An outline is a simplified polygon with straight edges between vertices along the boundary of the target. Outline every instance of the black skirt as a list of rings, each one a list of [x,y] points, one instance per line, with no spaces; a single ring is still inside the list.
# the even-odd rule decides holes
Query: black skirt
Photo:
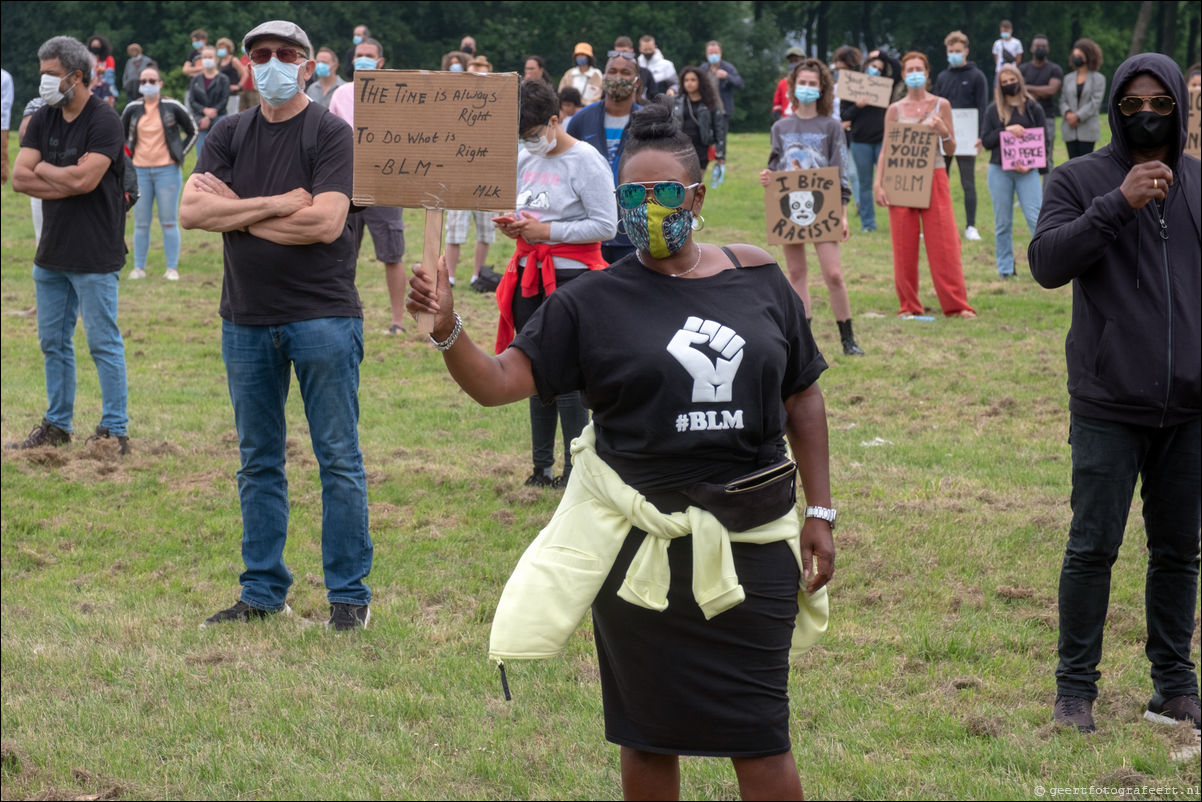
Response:
[[[706,621],[692,594],[692,537],[673,539],[668,548],[671,578],[667,610],[658,612],[628,603],[615,595],[645,534],[636,527],[630,534],[593,606],[594,629],[599,662],[607,739],[615,744],[653,753],[750,758],[776,755],[789,750],[788,656],[796,614],[800,570],[786,541],[767,544],[732,543],[735,567],[746,601]]]

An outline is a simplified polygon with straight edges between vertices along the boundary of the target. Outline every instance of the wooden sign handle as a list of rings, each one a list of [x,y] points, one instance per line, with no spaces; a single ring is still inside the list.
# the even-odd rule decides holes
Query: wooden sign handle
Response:
[[[437,280],[437,268],[441,245],[445,211],[441,209],[426,209],[422,264],[427,272],[436,283]],[[434,315],[420,312],[417,316],[417,329],[420,334],[432,334],[435,321]]]

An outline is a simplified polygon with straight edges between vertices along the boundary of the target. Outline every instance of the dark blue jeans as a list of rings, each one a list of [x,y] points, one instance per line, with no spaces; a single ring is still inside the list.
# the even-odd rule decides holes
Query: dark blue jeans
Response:
[[[283,559],[289,516],[289,500],[285,467],[287,422],[284,414],[293,369],[297,376],[322,487],[322,559],[329,603],[368,604],[372,595],[363,581],[372,568],[373,548],[369,532],[365,471],[357,434],[359,369],[363,356],[362,320],[357,318],[323,318],[271,326],[241,326],[223,320],[222,351],[240,445],[241,467],[237,474],[243,524],[242,554],[246,568],[240,577],[242,601],[253,607],[268,610],[282,610],[293,578]]]
[[[1109,600],[1111,568],[1119,552],[1136,482],[1140,480],[1148,554],[1145,594],[1147,632],[1146,653],[1155,690],[1166,697],[1198,693],[1199,687],[1190,648],[1197,604],[1202,500],[1198,492],[1202,476],[1202,419],[1166,428],[1134,426],[1072,414],[1070,428],[1073,488],[1071,501],[1073,516],[1059,584],[1059,663],[1056,670],[1057,694],[1096,699],[1104,628]]]

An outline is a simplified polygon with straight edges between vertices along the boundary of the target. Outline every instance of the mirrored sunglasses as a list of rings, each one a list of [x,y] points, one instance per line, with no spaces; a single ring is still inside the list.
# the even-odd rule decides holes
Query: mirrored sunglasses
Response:
[[[633,61],[637,61],[637,56],[635,53],[627,51],[612,50],[608,52],[607,59],[621,58]]]
[[[650,185],[651,193],[655,203],[667,208],[678,208],[683,205],[686,192],[701,185],[696,183],[687,186],[675,181],[656,182]],[[641,183],[625,183],[618,186],[615,191],[618,203],[621,208],[627,210],[636,209],[646,201],[648,186]]]
[[[1141,111],[1146,103],[1150,104],[1151,110],[1161,116],[1166,116],[1172,113],[1176,105],[1175,100],[1171,97],[1162,95],[1154,96],[1133,96],[1129,95],[1120,99],[1118,103],[1119,111],[1126,116],[1131,116]]]

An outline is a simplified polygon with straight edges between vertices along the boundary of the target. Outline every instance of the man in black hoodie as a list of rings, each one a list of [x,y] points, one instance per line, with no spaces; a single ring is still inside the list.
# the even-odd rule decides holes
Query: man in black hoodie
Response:
[[[1073,480],[1071,526],[1059,583],[1059,659],[1053,720],[1087,733],[1095,728],[1091,705],[1096,697],[1111,570],[1118,553],[1137,479],[1141,480],[1148,558],[1145,593],[1148,655],[1155,693],[1144,717],[1157,722],[1199,724],[1199,685],[1190,651],[1198,594],[1202,468],[1202,283],[1199,266],[1202,262],[1201,177],[1199,160],[1183,154],[1186,132],[1187,91],[1180,69],[1166,55],[1142,54],[1127,59],[1116,71],[1108,111],[1113,137],[1109,146],[1059,166],[1049,176],[1040,219],[1028,251],[1032,275],[1048,289],[1073,281],[1073,317],[1066,343]]]
[[[938,74],[934,86],[934,94],[947,99],[953,109],[977,109],[977,138],[979,138],[990,96],[989,84],[984,74],[973,62],[968,60],[968,37],[960,31],[953,31],[945,37],[949,67]],[[975,155],[957,155],[954,162],[960,171],[965,210],[965,238],[973,241],[982,239],[975,227],[977,200],[975,182]]]

